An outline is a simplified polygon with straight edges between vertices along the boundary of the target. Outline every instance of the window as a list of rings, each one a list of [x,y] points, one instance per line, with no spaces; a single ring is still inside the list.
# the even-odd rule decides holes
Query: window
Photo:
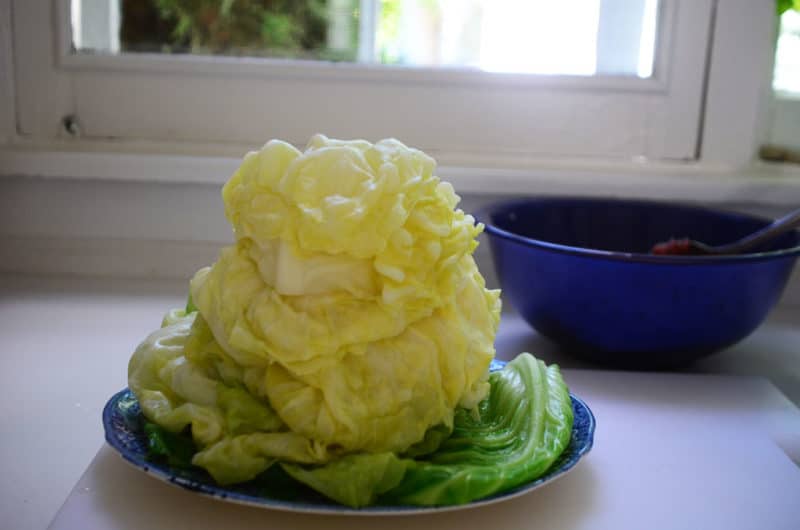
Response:
[[[778,93],[788,97],[800,98],[800,12],[792,9],[785,12],[780,16],[779,31],[777,42],[773,84],[773,89]]]
[[[492,72],[575,75],[637,75],[644,78],[652,75],[658,0],[579,0],[567,3],[538,0],[304,0],[286,3],[267,0],[244,0],[225,2],[206,0],[72,0],[70,15],[73,51],[84,54],[159,53],[290,58],[300,60],[326,60],[391,65],[472,68]]]
[[[710,0],[668,0],[640,2],[638,39],[633,50],[613,44],[626,38],[623,23],[603,26],[604,17],[622,17],[631,0],[569,2],[580,16],[598,19],[596,42],[598,49],[604,46],[625,50],[625,54],[597,54],[594,70],[577,58],[572,65],[584,75],[513,73],[484,70],[509,70],[501,51],[486,57],[489,67],[385,66],[373,63],[326,62],[246,57],[116,52],[111,38],[106,53],[73,52],[73,44],[90,45],[86,26],[73,34],[73,13],[66,1],[14,0],[13,5],[18,131],[32,141],[66,141],[64,122],[83,141],[141,148],[235,153],[276,136],[302,145],[312,133],[323,132],[332,136],[377,138],[394,136],[433,153],[444,165],[507,164],[539,157],[600,157],[627,160],[638,157],[662,160],[689,160],[697,158],[706,60],[714,2]],[[566,40],[549,51],[558,56],[583,48]],[[646,63],[639,69],[640,56],[652,45],[652,76]],[[514,2],[531,9],[556,2]],[[55,34],[52,46],[43,45],[42,37]],[[446,6],[451,2],[430,0],[422,3]],[[114,12],[108,12],[108,27],[114,27]],[[548,64],[528,65],[533,70],[546,68]],[[512,2],[504,0],[496,3],[512,9]],[[90,2],[81,2],[85,12]]]

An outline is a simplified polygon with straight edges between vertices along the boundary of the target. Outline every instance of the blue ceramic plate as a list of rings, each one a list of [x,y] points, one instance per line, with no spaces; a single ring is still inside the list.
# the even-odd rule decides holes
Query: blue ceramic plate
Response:
[[[286,488],[287,495],[265,494],[263,485],[255,481],[228,487],[218,486],[205,471],[199,468],[175,469],[166,464],[152,462],[147,459],[147,439],[143,429],[143,417],[135,397],[127,387],[113,396],[107,403],[103,412],[103,421],[106,441],[128,462],[137,468],[163,481],[219,500],[277,510],[305,513],[353,515],[404,515],[439,512],[469,508],[495,503],[525,494],[558,478],[573,468],[577,463],[592,447],[595,422],[592,412],[584,402],[571,394],[574,417],[574,422],[570,442],[565,451],[548,471],[541,477],[509,491],[463,505],[436,507],[398,506],[373,506],[355,509],[337,504],[313,491],[302,486]],[[494,361],[491,369],[499,369],[504,363]]]

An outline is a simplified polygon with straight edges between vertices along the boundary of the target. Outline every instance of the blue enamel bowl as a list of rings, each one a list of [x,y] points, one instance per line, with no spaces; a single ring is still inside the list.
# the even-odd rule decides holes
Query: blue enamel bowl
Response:
[[[655,256],[648,253],[655,243],[675,237],[688,237],[714,245],[731,242],[769,224],[770,220],[732,212],[641,200],[543,197],[505,202],[488,207],[476,215],[484,223],[504,297],[535,330],[558,344],[565,353],[591,361],[620,368],[657,369],[676,367],[725,348],[745,338],[758,327],[779,300],[800,251],[800,233],[792,231],[747,254],[728,256]]]

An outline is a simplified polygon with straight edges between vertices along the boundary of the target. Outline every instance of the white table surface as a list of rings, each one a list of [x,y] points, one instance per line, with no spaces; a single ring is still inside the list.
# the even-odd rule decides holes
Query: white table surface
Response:
[[[800,513],[793,502],[800,488],[798,472],[800,431],[799,412],[768,380],[796,403],[800,401],[800,319],[797,312],[777,311],[754,335],[731,349],[691,366],[686,374],[615,373],[596,369],[564,356],[512,314],[504,315],[497,344],[498,356],[505,359],[525,349],[567,368],[568,383],[595,410],[599,423],[595,449],[573,472],[551,485],[522,498],[489,508],[436,517],[423,522],[447,528],[499,528],[496,516],[502,516],[505,527],[607,528],[617,524],[650,527],[800,528]],[[3,469],[0,503],[0,529],[45,529],[69,496],[69,501],[53,523],[53,528],[215,528],[236,528],[306,527],[321,526],[359,528],[351,519],[304,517],[227,505],[172,488],[127,467],[114,453],[104,448],[100,412],[107,398],[126,384],[126,365],[133,347],[159,324],[164,310],[184,304],[186,282],[3,276],[0,280],[0,459]],[[387,528],[409,526],[411,519],[387,519],[380,524]],[[192,516],[170,520],[180,502]],[[709,372],[735,374],[740,377],[713,377],[698,375]]]
[[[355,530],[376,528],[401,530],[415,524],[418,528],[454,529],[631,529],[668,530],[684,528],[755,530],[770,529],[796,530],[800,521],[800,470],[771,439],[777,428],[786,439],[800,440],[800,414],[766,380],[747,377],[625,373],[569,370],[564,373],[574,392],[589,403],[598,420],[594,449],[571,472],[547,486],[506,502],[466,511],[428,515],[379,518],[299,515],[228,504],[167,485],[128,466],[109,447],[101,451],[75,488],[52,525],[52,530],[121,530],[133,528],[213,530],[345,528]]]

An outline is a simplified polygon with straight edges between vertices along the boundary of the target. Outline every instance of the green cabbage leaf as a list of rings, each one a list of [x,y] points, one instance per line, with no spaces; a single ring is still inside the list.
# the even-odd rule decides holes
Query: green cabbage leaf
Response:
[[[284,469],[294,478],[342,504],[358,507],[374,503],[429,506],[463,504],[508,490],[531,481],[545,473],[569,444],[572,429],[573,411],[569,394],[557,365],[547,366],[529,354],[521,354],[502,370],[490,374],[491,391],[488,398],[480,404],[477,415],[463,408],[457,412],[453,433],[436,451],[421,459],[402,459],[390,453],[352,455],[323,466],[312,468],[291,464],[283,464]]]

